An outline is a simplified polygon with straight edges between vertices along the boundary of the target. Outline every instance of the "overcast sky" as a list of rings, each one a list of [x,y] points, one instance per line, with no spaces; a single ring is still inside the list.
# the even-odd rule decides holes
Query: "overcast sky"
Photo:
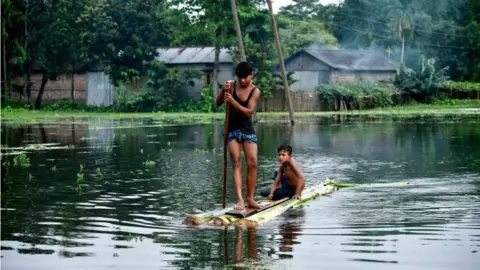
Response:
[[[272,0],[272,6],[275,14],[276,13],[279,11],[280,7],[288,5],[292,3],[292,0]],[[329,4],[331,3],[338,4],[340,0],[320,0],[319,2],[322,4]],[[315,0],[311,0],[313,1]]]

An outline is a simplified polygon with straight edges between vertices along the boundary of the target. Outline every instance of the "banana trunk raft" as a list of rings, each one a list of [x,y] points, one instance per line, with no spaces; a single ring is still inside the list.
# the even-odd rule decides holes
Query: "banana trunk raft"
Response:
[[[337,184],[333,181],[327,179],[326,181],[311,187],[305,189],[302,193],[302,200],[293,199],[289,199],[267,209],[243,218],[228,214],[226,213],[233,210],[233,206],[228,208],[205,213],[197,215],[188,216],[183,222],[183,224],[192,225],[197,225],[206,224],[214,226],[222,226],[237,225],[251,227],[256,227],[276,217],[290,209],[298,207],[320,196],[331,194],[331,193],[343,186]],[[276,202],[269,200],[265,200],[260,203],[266,206]]]
[[[409,184],[408,182],[381,183],[379,184],[340,184],[328,179],[321,183],[305,189],[302,193],[302,200],[293,199],[289,199],[267,209],[243,218],[227,214],[228,212],[233,210],[233,206],[226,208],[200,214],[187,216],[183,223],[189,225],[198,225],[205,224],[213,226],[227,226],[231,225],[252,227],[256,227],[280,215],[290,209],[304,205],[304,204],[321,196],[328,195],[341,188],[368,187],[376,187],[374,188],[386,187],[405,186]],[[276,202],[269,200],[265,200],[260,203],[266,206]]]

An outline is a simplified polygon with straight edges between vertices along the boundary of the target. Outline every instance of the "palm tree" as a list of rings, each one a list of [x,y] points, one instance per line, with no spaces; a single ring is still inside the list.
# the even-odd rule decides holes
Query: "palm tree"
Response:
[[[285,92],[285,95],[288,102],[289,110],[289,114],[290,120],[292,127],[295,123],[294,118],[293,107],[291,102],[288,83],[287,78],[286,71],[281,48],[279,36],[277,27],[273,12],[273,10],[271,0],[267,0],[267,2],[270,14],[272,26],[272,29],[275,37],[278,56],[282,75],[282,79]]]
[[[388,15],[392,18],[393,32],[398,36],[402,43],[401,56],[400,62],[403,64],[404,62],[404,56],[405,40],[406,36],[413,40],[414,27],[414,23],[413,18],[414,12],[413,8],[411,4],[413,0],[398,0],[395,4],[388,8]]]

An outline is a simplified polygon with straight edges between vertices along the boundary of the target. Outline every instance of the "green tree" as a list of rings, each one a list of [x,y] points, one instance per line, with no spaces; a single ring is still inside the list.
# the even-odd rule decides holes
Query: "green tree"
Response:
[[[293,21],[289,19],[285,18],[281,20],[285,23],[284,28],[280,28],[279,32],[283,45],[283,51],[286,56],[291,55],[301,48],[306,47],[315,42],[319,42],[326,48],[338,48],[338,40],[328,31],[323,23],[312,19],[308,20]]]
[[[142,75],[146,74],[145,63],[152,62],[157,54],[157,48],[161,46],[168,46],[171,30],[165,22],[169,11],[167,1],[141,0],[128,1],[116,0],[106,0],[94,4],[85,9],[79,20],[82,26],[81,36],[85,44],[86,50],[90,56],[90,63],[103,65],[107,74],[109,74],[114,85],[118,85],[122,81],[138,83]]]
[[[413,40],[414,26],[414,21],[413,19],[414,13],[412,5],[412,0],[397,0],[393,5],[388,8],[388,15],[391,19],[392,27],[394,33],[401,41],[401,51],[400,62],[403,63],[404,59],[405,39],[408,37]]]
[[[310,0],[292,0],[292,4],[285,6],[281,7],[279,14],[287,17],[293,20],[298,20],[298,21],[302,20],[311,19],[317,16],[320,9],[321,5],[318,0],[314,1]]]
[[[463,52],[461,60],[459,60],[459,67],[461,74],[461,79],[468,79],[476,81],[480,81],[480,2],[473,0],[469,0],[468,4],[470,16],[470,21],[466,27],[466,43],[467,49]]]

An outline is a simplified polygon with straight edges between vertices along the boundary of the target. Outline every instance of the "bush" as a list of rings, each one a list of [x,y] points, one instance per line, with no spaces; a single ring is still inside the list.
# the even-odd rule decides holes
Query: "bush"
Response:
[[[156,103],[156,99],[149,92],[148,88],[142,88],[138,91],[129,91],[125,85],[122,84],[115,88],[115,102],[114,107],[115,111],[120,112],[151,112],[154,110]]]
[[[449,97],[454,98],[473,98],[480,99],[480,83],[476,82],[470,82],[464,81],[460,82],[456,82],[449,80],[442,84],[441,91],[446,95]]]
[[[445,67],[438,71],[436,71],[434,58],[428,59],[422,56],[421,64],[421,68],[418,73],[402,64],[397,67],[397,72],[393,79],[394,85],[400,90],[402,95],[409,97],[416,101],[430,103],[434,101],[437,94],[439,94],[443,83],[447,80],[447,76],[445,76],[446,71],[448,71],[448,67]]]
[[[74,103],[70,100],[61,100],[57,102],[52,104],[46,104],[42,106],[42,110],[45,111],[72,111],[93,112],[98,112],[109,111],[112,109],[109,107],[100,107],[84,104],[86,103],[75,101]]]
[[[375,83],[371,81],[362,79],[354,82],[342,82],[320,85],[318,88],[319,96],[322,101],[326,102],[330,108],[335,110],[362,109],[390,106],[393,105],[392,96],[395,93],[395,89],[393,85],[388,83]]]

